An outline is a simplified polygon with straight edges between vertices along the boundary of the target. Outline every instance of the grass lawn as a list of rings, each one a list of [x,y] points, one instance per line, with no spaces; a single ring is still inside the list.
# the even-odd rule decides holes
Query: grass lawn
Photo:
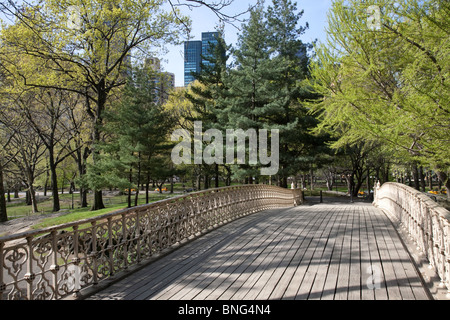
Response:
[[[86,219],[106,214],[115,211],[127,208],[127,195],[122,195],[104,196],[103,200],[106,208],[98,211],[91,211],[89,206],[86,208],[79,208],[79,195],[75,194],[73,198],[74,208],[72,210],[72,195],[68,194],[60,194],[60,199],[61,211],[65,211],[68,213],[57,217],[50,217],[41,221],[32,228],[35,229],[39,229]],[[32,215],[30,206],[25,205],[23,199],[9,203],[7,207],[8,216],[9,220]],[[52,213],[52,197],[40,197],[38,204],[39,215],[45,216]],[[170,198],[180,195],[176,193],[172,194],[168,192],[161,193],[149,193],[149,203]],[[138,204],[139,205],[145,204],[145,193],[140,192]],[[92,203],[93,199],[93,195],[88,195],[88,203]],[[132,203],[134,203],[134,193],[132,196]]]

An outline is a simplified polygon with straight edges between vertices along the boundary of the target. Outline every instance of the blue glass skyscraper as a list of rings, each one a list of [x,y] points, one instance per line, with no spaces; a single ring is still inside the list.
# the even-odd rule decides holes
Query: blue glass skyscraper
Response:
[[[217,32],[205,32],[207,33],[202,33],[202,63],[206,65],[212,64],[208,61],[204,58],[212,55],[211,51],[211,47],[217,45],[218,41],[219,33]]]
[[[186,41],[184,45],[185,46],[184,59],[185,59],[184,66],[184,81],[186,87],[195,80],[193,72],[200,72],[201,59],[202,49],[202,41]]]
[[[184,65],[185,69],[184,76],[184,82],[186,87],[196,79],[192,73],[197,73],[201,72],[201,64],[209,64],[209,62],[201,58],[210,55],[210,50],[211,46],[217,43],[217,39],[219,36],[219,32],[206,32],[202,34],[202,41],[186,41],[184,45],[185,49],[184,55],[185,61]]]

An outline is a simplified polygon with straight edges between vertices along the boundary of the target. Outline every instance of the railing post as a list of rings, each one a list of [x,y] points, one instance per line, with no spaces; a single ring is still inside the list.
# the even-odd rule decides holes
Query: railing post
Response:
[[[33,263],[32,258],[33,254],[32,243],[32,237],[28,237],[26,238],[27,242],[27,272],[24,277],[24,278],[27,282],[27,298],[28,300],[32,300],[33,282],[35,279],[35,275],[33,272]]]
[[[98,255],[97,248],[97,238],[96,229],[97,231],[96,221],[91,222],[92,249],[91,253],[90,255],[92,260],[93,270],[92,269],[93,275],[93,284],[96,285],[98,284],[98,260],[97,253]]]
[[[124,265],[124,269],[127,269],[128,267],[128,243],[127,238],[128,234],[126,226],[126,221],[125,214],[122,214],[122,235],[123,253]]]
[[[107,250],[109,259],[110,271],[110,272],[111,277],[114,273],[114,267],[113,252],[114,252],[113,248],[112,229],[112,217],[108,217],[107,221],[108,225],[108,245]]]
[[[141,252],[140,245],[141,239],[140,222],[140,218],[139,211],[136,211],[136,218],[135,233],[136,245],[137,263],[140,263],[141,261]]]
[[[56,230],[51,232],[52,246],[52,264],[50,268],[50,272],[51,271],[53,275],[54,291],[54,299],[57,300],[58,298],[58,272],[60,268],[58,264],[57,255],[58,251],[57,244],[57,234]]]
[[[6,289],[6,285],[4,282],[3,275],[4,271],[3,267],[4,261],[4,256],[3,252],[4,246],[4,242],[1,242],[0,240],[0,301],[3,300],[3,294]]]
[[[73,255],[72,262],[75,267],[76,270],[79,270],[80,261],[79,254],[79,230],[78,232],[79,226],[77,225],[73,227]],[[73,297],[76,298],[79,296],[80,288],[80,279],[75,278],[75,286],[73,292]],[[76,271],[78,276],[81,273]]]

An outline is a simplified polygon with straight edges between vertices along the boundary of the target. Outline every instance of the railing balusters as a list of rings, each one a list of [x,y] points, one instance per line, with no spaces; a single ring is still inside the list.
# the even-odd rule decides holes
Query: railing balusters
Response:
[[[37,298],[59,299],[64,298],[63,293],[77,297],[84,288],[94,286],[118,272],[123,271],[133,264],[141,263],[145,259],[168,248],[175,243],[199,234],[204,231],[234,220],[248,214],[271,208],[293,206],[301,199],[301,192],[265,185],[249,185],[228,187],[198,192],[135,208],[127,209],[94,218],[53,227],[0,238],[0,299],[4,298],[7,289],[5,280],[8,284],[8,298],[22,297],[21,281],[26,280],[26,298],[31,300]],[[14,251],[14,259],[8,259],[8,247],[14,247],[13,241],[23,241],[23,253],[19,253],[20,248]],[[57,262],[67,253],[72,256],[71,266],[67,266],[68,262]],[[22,279],[19,275],[20,259],[26,267],[26,274]],[[13,268],[17,274],[10,282],[4,276]],[[42,278],[50,272],[51,278],[48,284]],[[43,254],[48,254],[49,262]],[[157,225],[146,225],[151,222]]]
[[[50,269],[52,273],[53,281],[54,299],[58,299],[58,272],[60,268],[58,264],[58,258],[57,235],[57,231],[55,230],[56,231],[52,231],[51,235],[52,241],[51,245],[52,247],[52,264],[50,268]]]
[[[417,246],[426,256],[431,268],[435,269],[441,280],[441,285],[446,286],[450,296],[450,251],[449,246],[450,240],[450,236],[448,228],[449,222],[450,212],[444,208],[439,206],[433,201],[425,195],[414,189],[405,185],[396,183],[387,183],[382,186],[376,185],[374,195],[374,204],[387,212],[405,228]]]
[[[123,259],[124,267],[122,268],[127,269],[128,267],[128,239],[127,241],[128,234],[126,220],[126,215],[124,212],[122,215],[122,241]]]
[[[28,237],[26,238],[27,242],[27,272],[24,277],[27,282],[27,299],[29,300],[33,300],[33,283],[35,279],[35,275],[33,271],[33,258],[32,237]]]
[[[4,246],[4,242],[0,241],[0,301],[3,300],[3,296],[4,292],[6,289],[6,284],[4,283],[4,279],[3,275],[4,273],[4,269],[3,264],[4,266],[4,256],[3,252]]]
[[[141,239],[140,221],[140,217],[139,210],[138,212],[137,210],[135,220],[136,218],[135,229],[135,235],[136,247],[137,263],[140,263],[141,261],[141,245],[140,247]]]
[[[99,266],[98,261],[97,234],[97,230],[96,221],[91,222],[91,247],[92,245],[90,256],[92,260],[92,265],[93,265],[92,269],[93,277],[93,284],[96,285],[98,284],[98,270]]]
[[[106,249],[107,250],[109,259],[108,258],[109,264],[109,273],[110,275],[114,275],[115,272],[114,267],[114,256],[113,258],[114,252],[113,236],[112,223],[112,217],[108,217],[107,221],[108,233],[108,245]]]

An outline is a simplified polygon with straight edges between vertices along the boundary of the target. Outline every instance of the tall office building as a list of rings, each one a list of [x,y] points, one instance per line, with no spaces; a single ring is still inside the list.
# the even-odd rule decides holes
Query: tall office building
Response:
[[[212,55],[211,51],[211,47],[216,46],[218,43],[219,32],[206,32],[206,33],[202,33],[202,63],[206,65],[212,64],[208,61],[204,59],[208,57]]]
[[[185,54],[184,52],[185,60],[185,80],[184,82],[186,87],[196,79],[193,73],[197,73],[201,72],[201,64],[208,64],[210,63],[202,58],[207,57],[210,53],[210,47],[218,43],[217,39],[219,36],[219,32],[206,32],[202,34],[202,41],[186,41],[184,45],[185,45]]]
[[[175,76],[173,73],[165,72],[161,72],[161,61],[157,58],[154,57],[146,59],[145,63],[145,67],[151,69],[153,73],[152,79],[151,80],[151,84],[153,88],[155,103],[164,103],[167,101],[170,91],[175,88]]]
[[[184,58],[185,59],[184,66],[184,82],[186,87],[195,80],[194,75],[191,73],[196,73],[200,72],[201,57],[202,51],[202,41],[186,41],[184,45],[185,45]]]

